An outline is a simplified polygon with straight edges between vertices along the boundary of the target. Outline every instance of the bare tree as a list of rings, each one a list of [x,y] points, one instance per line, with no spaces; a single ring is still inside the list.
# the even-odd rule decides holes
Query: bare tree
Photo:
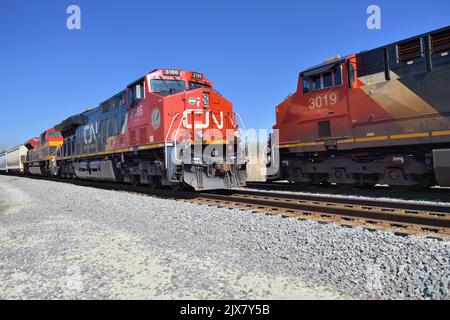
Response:
[[[3,142],[1,143],[0,144],[0,153],[2,153],[7,150],[6,144]]]
[[[14,146],[9,143],[7,143],[3,141],[4,142],[0,142],[0,153],[7,151],[13,147]]]

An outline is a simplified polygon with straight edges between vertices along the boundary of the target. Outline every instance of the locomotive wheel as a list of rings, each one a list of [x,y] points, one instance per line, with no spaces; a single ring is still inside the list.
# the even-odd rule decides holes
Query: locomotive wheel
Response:
[[[237,192],[235,190],[229,189],[222,189],[217,193],[229,196],[233,195]]]
[[[338,187],[345,190],[349,190],[354,188],[358,186],[358,184],[354,183],[337,183]]]
[[[362,183],[362,187],[367,188],[372,188],[378,183],[378,179],[373,177],[364,177]]]
[[[134,175],[130,177],[131,179],[131,181],[130,182],[133,187],[135,187],[139,186],[140,182],[140,176],[136,175]]]
[[[363,183],[362,187],[367,188],[372,188],[378,183],[376,182],[372,182],[368,181],[366,182],[367,181],[363,182]]]
[[[418,180],[418,184],[413,187],[415,191],[416,190],[425,190],[431,187],[432,185],[432,179],[431,175],[423,175],[425,176],[420,176]]]
[[[160,187],[160,182],[159,178],[154,176],[155,177],[152,177],[149,183],[149,188],[152,190],[156,189]]]
[[[305,182],[297,182],[289,181],[289,183],[290,185],[295,187],[298,188],[303,188],[307,187],[311,185],[311,183]]]
[[[431,187],[432,183],[432,179],[431,175],[424,175],[417,178],[417,182],[415,185],[405,186],[391,186],[392,190],[400,192],[405,191],[416,191],[425,190]]]
[[[170,189],[173,191],[182,191],[185,187],[184,183],[177,183],[179,184],[170,185]]]
[[[409,191],[414,190],[414,186],[404,186],[400,185],[394,186],[396,185],[391,185],[390,187],[392,191],[397,192],[405,192]]]

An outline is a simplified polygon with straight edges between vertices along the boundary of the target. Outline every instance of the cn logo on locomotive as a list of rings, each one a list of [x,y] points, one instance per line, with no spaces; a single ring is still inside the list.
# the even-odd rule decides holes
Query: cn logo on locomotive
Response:
[[[219,121],[214,113],[208,111],[206,112],[205,113],[205,120],[202,124],[202,122],[195,121],[195,128],[198,129],[206,129],[210,127],[210,118],[212,118],[213,122],[216,126],[219,129],[223,129],[224,125],[224,116],[222,110],[220,113],[220,121]],[[188,129],[192,129],[193,128],[193,124],[188,122],[188,118],[186,113],[183,118],[183,124],[184,128]]]
[[[93,123],[85,126],[83,130],[84,134],[84,141],[86,145],[89,145],[97,142],[97,138],[99,130],[98,129],[98,122],[95,122],[95,128]]]

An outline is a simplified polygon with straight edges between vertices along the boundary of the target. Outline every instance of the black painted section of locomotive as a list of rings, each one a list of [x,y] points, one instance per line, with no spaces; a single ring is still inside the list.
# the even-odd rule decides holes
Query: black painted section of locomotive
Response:
[[[385,71],[386,80],[390,80],[388,71],[392,71],[400,77],[399,81],[441,113],[450,112],[450,42],[441,46],[442,50],[433,53],[431,46],[431,40],[434,36],[439,35],[446,34],[450,35],[450,27],[441,29],[379,48],[357,54],[357,60],[358,76],[364,76],[374,74]],[[422,47],[419,57],[405,61],[399,61],[398,46],[416,39],[420,40]]]
[[[103,105],[85,112],[81,114],[70,117],[60,124],[56,126],[56,130],[60,130],[64,138],[64,143],[62,157],[71,157],[86,154],[106,151],[106,146],[109,138],[120,134],[126,122],[127,110],[126,103],[119,105]]]

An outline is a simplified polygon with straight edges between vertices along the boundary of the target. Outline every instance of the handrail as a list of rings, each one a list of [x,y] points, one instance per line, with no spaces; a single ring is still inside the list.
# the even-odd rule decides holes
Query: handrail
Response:
[[[239,120],[242,124],[244,131],[245,140],[244,143],[244,159],[248,158],[246,153],[247,153],[246,149],[247,149],[249,139],[248,138],[248,132],[246,128],[245,124],[241,117],[239,113],[235,113]],[[242,144],[242,141],[241,142]]]
[[[239,113],[235,113],[236,115],[239,119],[243,126],[245,132],[247,132],[247,130],[245,124],[242,119]]]
[[[174,140],[175,138],[174,145],[174,153],[176,157],[178,157],[177,148],[177,141],[178,133],[181,127],[181,125],[186,117],[186,111],[187,111],[186,109],[183,113],[183,117],[181,119],[177,129],[175,133],[175,135]],[[166,159],[168,158],[166,154]]]
[[[188,120],[188,113],[195,114],[202,114],[206,113],[210,114],[211,112],[210,110],[196,109],[187,109],[183,111],[183,112],[177,128],[175,132],[174,139],[173,141],[169,141],[169,137],[172,132],[173,127],[176,120],[182,114],[180,113],[175,114],[170,125],[167,135],[165,139],[165,162],[166,170],[168,167],[168,143],[173,142],[175,154],[178,158],[177,145],[177,138],[182,125],[184,120]],[[196,125],[194,117],[192,119],[192,128],[195,134]],[[242,124],[245,131],[246,131],[245,125],[240,115],[236,113],[239,119]],[[232,119],[232,117],[228,118],[231,119],[234,129],[236,129],[236,125]]]
[[[173,125],[175,121],[178,117],[180,114],[181,113],[177,113],[172,119],[172,121],[169,127],[169,129],[166,136],[164,143],[165,151],[165,167],[167,170],[168,166],[168,158],[167,147],[168,141],[171,131]],[[181,120],[180,123],[182,122]]]
[[[165,143],[167,143],[169,137],[173,124],[176,119],[180,114],[181,113],[177,113],[172,119],[172,121],[169,127],[169,129],[165,139]]]
[[[185,119],[188,112],[192,112],[201,114],[205,111],[197,109],[196,109],[187,109],[183,111],[183,115],[176,130],[174,138],[176,140],[172,141],[174,145],[175,154],[177,154],[177,139],[178,133],[180,129],[184,119]],[[165,164],[166,170],[168,167],[168,155],[167,151],[168,141],[170,134],[171,134],[173,125],[175,121],[180,115],[182,113],[177,113],[173,118],[166,137],[165,140]],[[195,131],[195,120],[193,123],[193,128]]]

